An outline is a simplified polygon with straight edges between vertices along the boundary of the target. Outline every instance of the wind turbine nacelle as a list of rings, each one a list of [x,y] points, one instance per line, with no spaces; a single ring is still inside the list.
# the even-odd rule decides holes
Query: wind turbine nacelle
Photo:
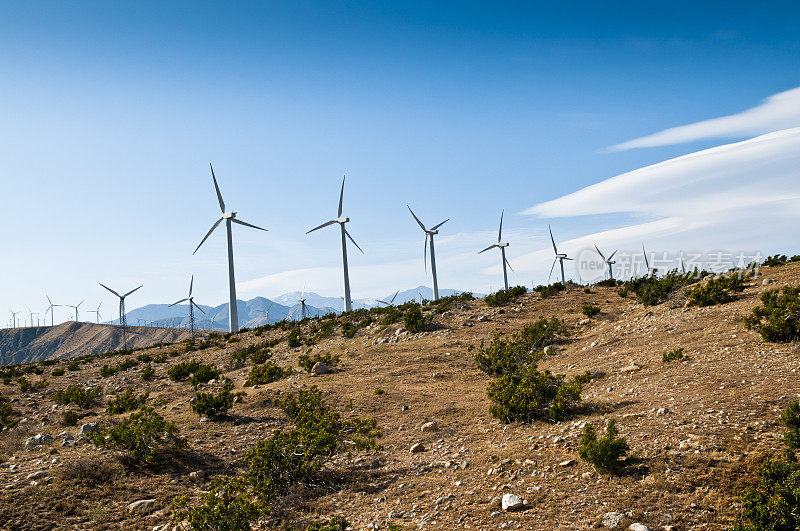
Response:
[[[226,212],[228,213],[223,213],[222,216],[223,219],[231,219],[236,217],[236,212]]]
[[[565,254],[558,254],[557,253],[556,258],[561,259],[567,258],[567,255]]]
[[[427,230],[426,233],[431,236],[436,235],[437,235],[439,231],[437,230]]]
[[[509,245],[509,243],[505,242],[507,243],[498,243],[497,246],[501,248],[508,247]]]
[[[346,223],[350,221],[350,218],[348,217],[341,217],[336,219],[336,220],[339,224],[343,224]]]

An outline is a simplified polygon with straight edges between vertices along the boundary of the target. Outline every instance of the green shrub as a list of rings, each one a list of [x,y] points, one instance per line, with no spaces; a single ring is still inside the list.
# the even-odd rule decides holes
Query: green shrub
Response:
[[[113,368],[106,364],[103,364],[100,370],[100,376],[105,378],[114,374],[116,374],[117,370],[117,367]]]
[[[318,522],[314,522],[307,527],[305,531],[345,531],[350,525],[348,521],[342,516],[337,515],[326,521]],[[391,527],[390,523],[390,531],[392,531]]]
[[[559,282],[547,285],[540,285],[533,289],[540,294],[541,298],[547,298],[556,295],[567,288],[567,287]]]
[[[691,305],[703,307],[713,305],[725,303],[734,299],[733,293],[741,292],[744,290],[745,282],[750,276],[743,274],[735,273],[730,275],[722,275],[710,278],[708,281],[694,286],[688,291],[688,299]]]
[[[110,415],[121,414],[138,409],[146,403],[149,393],[145,393],[138,396],[134,395],[133,390],[129,388],[123,393],[108,401],[107,404],[107,413]]]
[[[51,374],[54,377],[59,377],[64,375],[65,373],[65,369],[63,368],[57,368],[52,371]]]
[[[615,279],[606,279],[597,282],[593,285],[600,287],[616,287],[619,283],[619,281]]]
[[[590,423],[585,424],[578,451],[580,458],[590,463],[599,471],[617,473],[624,467],[624,463],[621,459],[627,452],[629,448],[626,440],[622,437],[617,437],[617,431],[615,422],[612,418],[607,424],[606,433],[602,438],[598,439],[594,426]]]
[[[63,413],[62,424],[65,426],[76,426],[79,420],[80,420],[80,416],[74,411],[66,411]]]
[[[287,346],[290,348],[296,348],[301,346],[303,342],[297,329],[294,329],[288,334],[287,339]]]
[[[80,370],[80,362],[76,361],[71,361],[67,366],[67,370],[72,371],[76,371]]]
[[[496,333],[488,347],[484,347],[483,341],[475,358],[476,363],[481,370],[487,373],[496,375],[509,374],[515,372],[531,363],[535,362],[543,356],[542,350],[548,345],[559,341],[569,333],[563,322],[556,318],[548,319],[541,317],[538,321],[525,327],[521,331],[514,333],[510,339],[506,339],[501,333]]]
[[[769,256],[763,261],[762,265],[765,266],[774,266],[772,267],[784,265],[787,261],[787,255],[772,255],[774,256]]]
[[[375,389],[374,390],[374,394],[379,396],[384,394],[386,392],[381,388],[377,388]]]
[[[499,290],[493,294],[487,295],[484,300],[487,306],[502,306],[511,302],[520,296],[527,293],[527,288],[524,286],[517,286],[507,289],[509,290]]]
[[[195,402],[192,405],[192,410],[200,416],[215,417],[223,415],[231,408],[237,396],[242,396],[246,393],[241,392],[237,393],[232,392],[234,386],[232,382],[226,382],[218,394],[210,393],[197,393]]]
[[[761,295],[762,306],[755,307],[751,314],[745,318],[746,328],[758,331],[765,340],[771,342],[786,342],[800,340],[800,287],[787,287],[780,290],[776,289],[765,292]]]
[[[589,304],[583,304],[581,311],[586,317],[591,318],[595,316],[600,313],[600,308],[596,306]]]
[[[89,436],[96,446],[111,446],[124,452],[133,461],[143,463],[152,463],[158,451],[163,449],[169,445],[179,447],[183,445],[183,441],[177,438],[178,429],[174,423],[166,420],[151,408],[144,406],[120,422],[110,427],[94,432]]]
[[[672,270],[660,277],[652,276],[639,277],[629,280],[624,285],[626,292],[633,292],[638,296],[643,305],[647,306],[656,305],[666,301],[672,293],[685,286],[695,283],[701,278],[710,274],[706,272],[699,273],[695,272],[684,273],[680,273],[676,270]]]
[[[123,361],[119,363],[119,371],[127,370],[135,367],[138,365],[138,361],[132,358],[127,358],[123,360]]]
[[[17,419],[12,418],[17,415],[15,411],[14,411],[10,401],[7,397],[0,395],[0,430],[8,429],[13,427],[20,421]]]
[[[787,408],[779,419],[780,423],[788,428],[784,435],[784,444],[787,450],[787,456],[789,460],[796,461],[795,453],[800,447],[800,403],[796,400],[789,403]]]
[[[198,360],[192,360],[188,362],[182,362],[174,365],[168,369],[167,374],[172,381],[182,381],[188,378],[200,368],[201,364]]]
[[[292,374],[291,370],[283,368],[271,362],[266,362],[262,364],[253,366],[247,379],[254,385],[258,385],[272,383]]]
[[[168,357],[167,353],[162,352],[162,353],[155,354],[152,358],[153,363],[156,363],[161,364],[166,362]]]
[[[247,530],[251,529],[250,522],[256,519],[262,511],[261,507],[251,499],[247,483],[243,479],[222,475],[213,478],[209,486],[209,490],[201,494],[199,506],[189,506],[189,497],[185,495],[175,499],[172,505],[173,522],[179,525],[185,520],[193,530],[234,531]]]
[[[425,321],[419,305],[414,304],[408,309],[406,311],[404,315],[404,321],[405,329],[411,333],[416,333],[421,332],[424,327]]]
[[[189,381],[195,390],[200,385],[219,378],[222,373],[215,365],[211,365],[201,364],[192,374]]]
[[[144,363],[148,363],[152,361],[152,357],[147,353],[142,353],[137,356],[137,360]]]
[[[582,385],[579,379],[574,378],[567,382],[563,375],[553,375],[549,371],[539,372],[536,365],[533,364],[512,374],[505,374],[490,384],[487,393],[492,402],[488,411],[495,417],[506,423],[517,421],[528,422],[547,419],[555,421],[561,421],[570,409],[579,402]]]
[[[54,401],[58,404],[65,405],[70,403],[75,404],[84,409],[90,409],[98,404],[98,398],[101,392],[100,386],[86,388],[77,384],[72,384],[66,388],[57,390],[53,396]]]
[[[20,376],[18,380],[19,385],[21,394],[22,393],[26,393],[32,390],[32,386],[30,382],[24,376]]]
[[[298,365],[305,369],[306,371],[310,372],[313,367],[317,362],[324,362],[328,367],[332,367],[338,363],[340,359],[339,355],[328,352],[323,353],[317,353],[312,356],[305,354],[301,354],[298,358]]]
[[[153,379],[155,374],[155,372],[152,366],[152,364],[148,363],[143,368],[141,374],[142,379],[148,381]]]
[[[662,355],[662,361],[665,363],[670,363],[671,361],[683,359],[684,355],[684,348],[677,348],[673,350],[668,352],[667,352]]]

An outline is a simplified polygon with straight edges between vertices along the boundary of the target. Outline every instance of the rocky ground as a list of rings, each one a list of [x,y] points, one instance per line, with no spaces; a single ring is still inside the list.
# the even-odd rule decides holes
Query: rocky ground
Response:
[[[790,400],[800,397],[800,354],[794,344],[769,344],[742,323],[764,290],[798,282],[799,264],[763,269],[737,301],[707,308],[684,308],[682,298],[646,309],[631,296],[623,299],[614,288],[575,289],[547,299],[529,293],[504,308],[487,308],[482,300],[454,304],[429,331],[412,335],[396,325],[380,331],[376,325],[347,340],[338,334],[313,346],[313,351],[338,353],[342,359],[333,372],[315,377],[297,368],[297,358],[307,347],[289,349],[284,341],[273,349],[275,362],[300,372],[270,385],[245,387],[250,365],[236,367],[231,354],[250,344],[286,334],[278,331],[239,334],[239,341],[166,359],[151,382],[141,379],[142,365],[104,378],[99,375],[100,365],[118,360],[98,360],[60,376],[48,376],[48,388],[22,394],[16,384],[0,387],[22,420],[17,427],[0,433],[0,522],[13,529],[170,529],[169,504],[177,494],[198,495],[213,474],[236,472],[239,458],[257,442],[288,423],[270,401],[279,393],[317,384],[339,410],[377,419],[384,435],[380,452],[334,458],[327,470],[333,480],[295,490],[260,527],[302,528],[308,521],[341,513],[357,529],[388,529],[390,523],[408,529],[583,529],[602,526],[623,529],[728,529],[738,516],[738,497],[760,458],[780,445],[781,429],[776,420]],[[604,374],[584,387],[580,408],[562,423],[503,424],[490,415],[486,388],[491,379],[475,367],[473,352],[496,331],[511,332],[541,317],[558,317],[570,324],[570,340],[552,349],[540,367],[571,375],[589,370]],[[128,468],[109,451],[96,448],[81,434],[110,421],[103,406],[90,410],[73,428],[61,425],[66,406],[55,405],[51,393],[72,383],[102,386],[106,398],[129,387],[150,393],[149,403],[179,427],[188,449],[165,465],[148,468]],[[173,382],[166,377],[169,366],[193,357],[225,368],[225,376],[247,394],[226,419],[206,422],[191,411],[192,387],[186,382]],[[585,422],[599,423],[613,417],[637,460],[622,476],[600,474],[577,456],[578,442]],[[661,355],[681,346],[685,359],[664,364]],[[586,302],[599,306],[602,313],[589,320],[579,311]],[[154,354],[175,349],[167,346],[145,351]],[[219,390],[221,381],[203,387]]]

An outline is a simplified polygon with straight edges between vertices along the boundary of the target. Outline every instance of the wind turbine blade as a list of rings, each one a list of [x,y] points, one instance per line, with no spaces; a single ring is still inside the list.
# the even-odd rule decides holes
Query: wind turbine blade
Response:
[[[481,251],[478,252],[478,254],[480,254],[493,248],[498,247],[497,243],[492,245],[486,248]]]
[[[212,177],[215,187],[216,192],[221,210],[222,213],[225,213],[225,204],[220,191],[214,172],[213,167],[210,162],[211,173],[212,171]]]
[[[211,228],[205,236],[201,241],[193,253],[194,255],[211,234],[223,220],[225,218],[220,218],[213,224]]]
[[[192,301],[190,301],[190,304],[194,306],[197,310],[201,311],[201,313],[205,314],[204,310],[198,305]]]
[[[101,283],[98,284],[100,285],[112,293],[116,296],[121,298],[121,294],[120,296],[117,292],[106,286]],[[48,297],[48,301],[50,300]],[[52,306],[52,301],[51,304]]]
[[[364,254],[364,252],[358,245],[347,230],[345,230],[345,233],[346,235],[355,246]]]
[[[193,275],[192,275],[190,283],[189,296],[190,297],[191,297],[193,288]]]
[[[646,252],[645,249],[644,244],[642,244],[643,254],[646,266],[649,271],[649,265]]]
[[[174,303],[169,305],[168,307],[171,307],[179,304],[188,300],[189,300],[188,298],[184,298]]]
[[[77,306],[76,304],[76,308],[80,306],[85,300],[82,300]]]
[[[431,230],[435,230],[442,226],[443,225],[448,221],[449,221],[449,218],[431,228]]]
[[[407,205],[407,207],[416,221],[423,231],[425,231],[427,230],[424,225],[414,213],[410,208],[411,207]]]
[[[269,310],[272,306],[274,303],[275,302],[271,302],[267,309],[268,312]]]
[[[551,240],[555,253],[558,254],[557,248],[553,236],[551,227],[548,224],[548,228],[550,233]]]
[[[606,258],[596,245],[595,246],[596,250],[601,257],[602,257],[604,261],[607,260]],[[610,260],[610,257],[609,258]]]
[[[566,256],[564,256],[563,259],[566,260],[575,260],[572,258],[570,258]]]
[[[236,218],[232,218],[231,221],[235,223],[253,228],[264,231],[267,231],[267,229],[262,228],[246,222],[244,222]]]
[[[511,272],[515,272],[509,261],[506,258],[505,262],[508,267],[513,271]]]
[[[343,208],[343,194],[346,176],[343,176],[342,186],[341,187],[340,198],[338,208],[338,212],[337,217],[341,217],[342,212]]]
[[[613,257],[617,252],[617,250],[615,250],[608,258],[607,260],[611,260]]]
[[[398,290],[391,299],[390,302],[390,304],[394,304],[393,303],[395,299],[399,293],[399,290]]]
[[[505,210],[501,211],[501,217],[498,235],[498,243],[500,243],[501,242],[502,228],[504,212],[504,211]]]
[[[308,231],[306,234],[308,234],[315,231],[320,229],[331,225],[337,223],[337,221],[335,220],[331,220],[316,227]]]
[[[46,295],[46,297],[50,305],[51,304],[52,306],[52,303],[50,299],[49,300],[49,296]]]
[[[548,284],[549,282],[553,271],[558,258],[555,258],[552,264],[550,272],[548,276]]]
[[[130,291],[123,296],[124,297],[126,297],[139,289],[144,285],[140,285],[140,286]]]

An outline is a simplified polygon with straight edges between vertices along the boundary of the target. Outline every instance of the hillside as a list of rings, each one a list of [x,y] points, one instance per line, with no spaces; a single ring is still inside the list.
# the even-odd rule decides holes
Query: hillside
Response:
[[[252,331],[213,340],[208,348],[184,352],[184,347],[158,347],[129,355],[152,357],[155,378],[142,379],[144,362],[106,377],[100,375],[100,366],[117,364],[123,359],[94,359],[61,376],[48,375],[48,388],[21,393],[15,381],[0,387],[21,423],[0,433],[0,517],[10,528],[79,528],[169,529],[170,502],[178,495],[187,495],[193,504],[211,487],[210,478],[216,474],[242,475],[244,454],[276,431],[292,427],[273,399],[318,385],[326,401],[346,416],[374,417],[383,434],[380,450],[336,454],[309,482],[293,482],[254,528],[301,529],[311,521],[342,514],[354,529],[422,528],[431,529],[582,529],[599,527],[605,514],[619,512],[620,530],[637,521],[651,529],[728,530],[741,513],[739,499],[761,457],[780,448],[783,429],[777,419],[790,401],[800,395],[800,354],[792,343],[768,343],[742,324],[765,290],[800,283],[800,263],[765,269],[733,302],[704,308],[685,307],[680,293],[664,304],[648,307],[610,287],[575,288],[548,298],[528,293],[505,307],[488,308],[483,300],[453,302],[443,314],[428,312],[433,322],[425,331],[411,334],[400,323],[383,328],[374,323],[346,339],[338,329],[311,346],[288,348],[285,330]],[[581,403],[561,422],[502,423],[491,415],[487,387],[495,378],[478,370],[473,355],[499,331],[507,336],[542,317],[563,319],[570,334],[540,362],[540,368],[572,376],[592,371],[595,377],[583,386]],[[148,403],[177,426],[187,446],[148,466],[130,465],[109,449],[97,448],[77,433],[82,423],[115,423],[126,415],[109,416],[101,404],[87,409],[55,404],[53,392],[70,384],[99,385],[103,404],[130,386],[138,393],[149,392]],[[192,411],[193,386],[167,378],[169,368],[194,358],[217,365],[244,396],[222,419],[202,418]],[[601,474],[577,455],[583,425],[615,419],[635,458],[623,475]],[[299,372],[270,384],[250,386],[252,361],[233,357],[249,346],[274,340],[270,361]],[[338,354],[334,372],[316,377],[298,367],[298,357],[306,352]],[[507,492],[527,500],[523,510],[508,513],[495,504]],[[26,438],[43,432],[55,441],[25,450]],[[683,347],[684,359],[664,364],[662,354]],[[61,424],[65,411],[75,411],[82,417],[74,427]],[[587,302],[600,307],[600,314],[588,320],[580,311]],[[302,324],[302,337],[312,337],[320,323],[309,321]],[[201,384],[198,390],[220,392],[221,380]],[[129,508],[128,503],[152,500]],[[48,373],[61,365],[43,367]]]
[[[123,338],[121,328],[117,326],[80,322],[69,322],[50,327],[33,327],[0,329],[0,365],[36,362],[56,358],[68,358],[80,355],[98,354],[123,348]],[[191,336],[188,330],[133,326],[127,328],[127,340],[129,348],[145,347],[157,343],[171,343]]]

